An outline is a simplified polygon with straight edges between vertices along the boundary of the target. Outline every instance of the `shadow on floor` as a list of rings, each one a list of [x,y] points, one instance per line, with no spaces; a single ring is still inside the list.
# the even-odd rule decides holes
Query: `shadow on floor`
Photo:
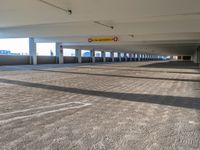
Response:
[[[155,68],[161,68],[176,69],[199,69],[199,68],[198,64],[196,64],[191,61],[170,61],[166,62],[161,62],[150,64],[144,65],[139,67]]]
[[[3,83],[21,86],[35,88],[44,89],[48,90],[66,92],[76,94],[81,94],[85,95],[102,97],[115,99],[119,100],[123,100],[135,102],[143,102],[147,103],[164,105],[171,106],[187,108],[200,109],[200,98],[182,97],[175,96],[151,95],[143,94],[125,93],[111,92],[101,91],[97,91],[82,89],[77,88],[63,87],[51,85],[42,84],[38,83],[34,83],[23,81],[12,80],[6,79],[0,79],[0,82]]]
[[[84,67],[84,66],[79,68],[84,69],[95,69],[93,70],[97,69],[104,70],[108,70],[123,71],[135,71],[139,72],[137,71],[144,72],[150,72],[154,73],[152,72],[167,73],[172,73],[187,74],[195,74],[200,75],[200,72],[188,72],[180,71],[182,72],[178,71],[171,71],[165,70],[167,71],[162,70],[164,71],[158,70],[152,70],[138,69],[134,69],[134,66],[133,69],[123,69],[123,66],[119,67],[114,68],[116,67],[114,66],[104,68],[106,67],[102,67],[99,68],[95,67],[86,67],[88,66]]]
[[[175,81],[190,82],[195,82],[200,83],[200,80],[186,79],[178,79],[168,78],[148,77],[132,76],[119,75],[107,74],[103,74],[91,73],[79,72],[61,71],[47,70],[33,69],[36,71],[46,72],[59,73],[71,74],[80,75],[98,76],[109,77],[127,78],[132,79],[143,79],[158,80],[171,81]]]

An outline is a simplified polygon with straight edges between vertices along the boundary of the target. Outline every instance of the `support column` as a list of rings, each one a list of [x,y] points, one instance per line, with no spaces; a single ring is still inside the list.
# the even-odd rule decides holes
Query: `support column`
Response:
[[[125,62],[127,62],[127,53],[125,52],[124,54]]]
[[[143,61],[143,54],[140,54],[140,61]]]
[[[133,61],[133,55],[134,54],[130,53],[129,54],[130,61]]]
[[[63,48],[62,43],[56,43],[56,63],[59,64],[63,64],[64,63],[63,52]]]
[[[102,54],[103,62],[106,62],[105,51],[102,51]]]
[[[114,52],[111,52],[112,63],[113,61],[114,63]]]
[[[82,63],[81,50],[82,49],[76,49],[76,56],[78,60],[78,63]]]
[[[118,52],[118,53],[119,62],[123,61],[121,59],[121,52]]]
[[[93,63],[95,63],[95,50],[93,50],[95,49],[91,50],[92,62]]]
[[[197,63],[200,64],[200,46],[197,50]]]
[[[134,56],[134,60],[137,61],[138,61],[138,54],[135,53]]]
[[[138,61],[140,61],[140,54],[137,54]]]
[[[29,38],[29,50],[30,60],[30,64],[37,65],[37,55],[36,48],[36,44],[34,40],[34,38]]]
[[[136,61],[136,54],[134,52],[133,57],[133,61]]]

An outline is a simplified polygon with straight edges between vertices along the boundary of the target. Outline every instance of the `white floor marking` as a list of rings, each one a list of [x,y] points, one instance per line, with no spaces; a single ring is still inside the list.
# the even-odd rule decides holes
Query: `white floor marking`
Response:
[[[50,106],[39,107],[34,109],[28,109],[20,111],[17,111],[9,113],[4,113],[4,115],[7,114],[5,115],[12,114],[22,112],[26,112],[32,110],[36,110],[44,108],[52,108],[58,106],[62,106],[72,104],[80,104],[79,106],[63,107],[65,108],[56,109],[43,112],[39,113],[37,113],[29,115],[23,116],[19,116],[7,119],[1,120],[0,119],[0,124],[4,124],[9,122],[21,119],[29,118],[34,117],[39,117],[43,115],[45,115],[51,113],[59,112],[72,109],[77,109],[85,107],[92,105],[91,103],[86,103],[76,102],[72,102],[70,103],[66,103]]]
[[[10,112],[0,114],[0,116],[9,115],[13,114],[26,112],[31,111],[43,109],[48,108],[54,108],[55,107],[68,105],[73,104],[78,104],[82,105],[86,103],[78,102],[74,101],[76,102],[61,103],[61,104],[52,105],[48,106],[44,106],[33,108],[21,110]]]

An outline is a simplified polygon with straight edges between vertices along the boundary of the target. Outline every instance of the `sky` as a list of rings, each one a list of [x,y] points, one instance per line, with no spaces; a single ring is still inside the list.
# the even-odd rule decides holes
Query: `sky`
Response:
[[[9,50],[13,53],[15,53],[28,54],[29,52],[29,47],[28,38],[13,39],[13,38],[11,39],[0,39],[0,50]]]
[[[8,39],[0,39],[0,50],[8,50],[12,52],[13,53],[20,53],[22,55],[29,55],[29,39],[27,38],[10,38]],[[37,43],[36,47],[37,49],[37,55],[42,55],[46,56],[45,55],[49,56],[51,55],[51,51],[52,51],[54,56],[55,56],[55,50],[56,52],[55,43]]]

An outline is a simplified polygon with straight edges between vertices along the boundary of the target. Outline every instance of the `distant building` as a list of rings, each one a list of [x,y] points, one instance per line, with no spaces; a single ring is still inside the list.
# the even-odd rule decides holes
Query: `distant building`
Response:
[[[0,55],[9,55],[18,56],[22,54],[19,53],[11,53],[11,51],[9,50],[0,50]]]

